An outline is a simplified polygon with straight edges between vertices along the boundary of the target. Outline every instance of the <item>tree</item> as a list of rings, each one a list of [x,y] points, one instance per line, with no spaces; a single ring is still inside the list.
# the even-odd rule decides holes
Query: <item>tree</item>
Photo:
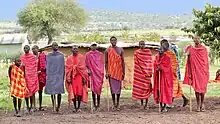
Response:
[[[55,36],[59,35],[64,32],[70,32],[76,30],[77,30],[83,27],[86,21],[87,15],[85,12],[75,1],[71,0],[33,0],[35,1],[29,4],[23,9],[18,13],[18,21],[19,23],[29,35],[30,37],[33,41],[37,41],[40,39],[44,38],[48,38],[48,44],[51,44],[52,41]]]
[[[203,43],[211,48],[211,51],[215,52],[216,57],[220,57],[220,19],[220,7],[209,5],[211,4],[206,4],[205,6],[205,10],[197,10],[193,9],[193,14],[195,17],[195,19],[193,21],[193,26],[190,28],[183,28],[182,30],[188,33],[192,33],[197,35],[200,36]]]

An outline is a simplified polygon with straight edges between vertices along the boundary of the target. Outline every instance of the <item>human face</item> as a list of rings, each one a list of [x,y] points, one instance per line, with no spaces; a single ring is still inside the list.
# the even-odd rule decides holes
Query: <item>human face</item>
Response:
[[[162,45],[163,50],[166,51],[169,49],[169,43],[167,42],[163,42]]]
[[[144,41],[140,41],[139,43],[139,47],[142,49],[146,48],[145,47],[145,42]]]
[[[72,48],[72,52],[74,56],[78,54],[78,47],[77,46],[73,46]]]
[[[111,44],[114,48],[117,44],[117,39],[115,38],[111,38],[110,41]]]
[[[95,51],[97,49],[97,45],[96,44],[92,44],[94,45],[90,45],[92,46],[90,47],[92,51]]]
[[[55,41],[52,45],[52,47],[53,51],[57,51],[58,49],[58,45]]]
[[[37,46],[34,46],[32,49],[33,54],[36,55],[38,54],[39,50]]]
[[[21,64],[21,60],[18,58],[16,58],[15,61],[15,65],[19,67]]]
[[[197,45],[200,43],[200,38],[198,36],[194,36],[193,39],[193,40],[196,46]]]
[[[26,45],[25,44],[24,49],[25,54],[28,54],[30,50],[30,46]]]
[[[158,50],[158,51],[161,57],[164,53],[164,51],[163,47],[160,47]]]

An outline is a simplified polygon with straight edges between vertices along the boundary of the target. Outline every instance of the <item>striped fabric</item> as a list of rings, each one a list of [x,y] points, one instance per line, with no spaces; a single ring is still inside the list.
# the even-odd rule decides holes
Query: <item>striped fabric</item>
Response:
[[[183,93],[182,88],[178,79],[177,71],[178,69],[178,63],[176,55],[173,51],[169,50],[166,52],[169,57],[170,57],[172,66],[173,80],[173,84],[174,82],[173,87],[173,97],[176,98],[182,97]]]
[[[136,50],[134,54],[134,78],[133,82],[132,97],[136,99],[141,100],[146,99],[150,97],[152,93],[152,89],[151,78],[153,65],[152,60],[152,55],[150,50],[148,49],[143,50],[139,49],[140,50]]]
[[[11,77],[10,82],[10,92],[11,96],[13,96],[21,99],[24,98],[25,98],[26,86],[25,78],[24,77],[24,71],[22,69],[17,67],[18,66],[12,65],[11,64],[11,69],[12,67],[10,74]]]
[[[108,51],[108,71],[112,79],[113,78],[117,80],[120,80],[121,82],[123,73],[122,63],[122,59],[120,55],[116,52],[114,48],[109,48]]]

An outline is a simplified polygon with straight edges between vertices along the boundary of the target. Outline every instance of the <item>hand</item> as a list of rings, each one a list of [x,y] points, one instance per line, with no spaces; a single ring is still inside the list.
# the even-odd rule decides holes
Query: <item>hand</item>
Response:
[[[109,72],[108,74],[107,72],[105,76],[106,78],[107,80],[110,76]]]
[[[125,76],[125,74],[122,75],[122,80],[124,80]]]
[[[160,66],[157,66],[157,71],[161,71],[161,70]]]
[[[88,70],[88,75],[91,76],[91,74],[92,74],[90,70]]]
[[[192,74],[190,74],[189,77],[189,79],[192,79]]]
[[[148,75],[146,75],[147,78],[152,77],[152,74]]]
[[[69,84],[71,84],[71,79],[68,79],[67,82]]]
[[[82,82],[84,86],[85,84],[86,86],[86,80],[84,78]]]
[[[42,71],[38,71],[38,74],[42,73],[40,72]]]
[[[22,62],[20,66],[20,67],[24,67],[25,66]]]

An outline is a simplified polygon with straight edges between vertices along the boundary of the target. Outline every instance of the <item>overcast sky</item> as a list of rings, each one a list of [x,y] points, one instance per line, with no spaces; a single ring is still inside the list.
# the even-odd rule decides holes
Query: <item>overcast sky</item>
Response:
[[[119,10],[131,12],[155,13],[158,14],[176,14],[191,13],[192,9],[194,8],[199,9],[203,9],[205,3],[211,3],[211,4],[220,6],[220,0],[78,0],[82,7],[83,6],[86,10],[95,9],[115,10]],[[0,3],[0,20],[7,20],[16,19],[16,16],[19,10],[25,6],[30,0],[1,0]]]

